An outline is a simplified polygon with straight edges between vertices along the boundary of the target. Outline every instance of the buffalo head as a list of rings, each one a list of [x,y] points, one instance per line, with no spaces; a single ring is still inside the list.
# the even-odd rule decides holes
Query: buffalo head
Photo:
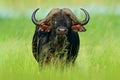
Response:
[[[55,31],[55,33],[59,35],[68,34],[69,31],[73,31],[78,32],[78,31],[83,32],[87,30],[82,26],[85,25],[89,22],[90,17],[88,13],[85,9],[81,8],[81,10],[85,13],[86,17],[83,21],[79,21],[75,15],[74,15],[70,9],[66,8],[61,9],[57,8],[51,10],[49,14],[43,19],[39,21],[35,18],[36,13],[39,9],[39,8],[35,10],[32,15],[32,21],[35,25],[39,26],[39,29],[37,30],[41,31],[50,32],[53,28]]]

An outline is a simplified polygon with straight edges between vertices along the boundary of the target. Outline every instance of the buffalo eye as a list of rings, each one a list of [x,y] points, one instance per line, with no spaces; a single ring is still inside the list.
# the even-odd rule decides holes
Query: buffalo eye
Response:
[[[53,22],[56,24],[57,24],[57,21]]]

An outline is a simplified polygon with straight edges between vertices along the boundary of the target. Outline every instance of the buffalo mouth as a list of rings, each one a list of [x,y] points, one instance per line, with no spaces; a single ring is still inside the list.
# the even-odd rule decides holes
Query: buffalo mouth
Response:
[[[56,34],[59,35],[64,35],[68,33],[68,29],[65,27],[58,27],[56,30]]]

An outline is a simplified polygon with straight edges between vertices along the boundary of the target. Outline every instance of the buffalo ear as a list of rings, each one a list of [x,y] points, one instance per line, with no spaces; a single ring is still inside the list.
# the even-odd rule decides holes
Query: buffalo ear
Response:
[[[76,32],[80,31],[81,32],[85,32],[86,30],[82,25],[78,24],[74,24],[71,28],[72,28],[72,30]]]
[[[41,31],[50,32],[51,28],[49,25],[45,24],[41,24],[39,27],[38,31]]]

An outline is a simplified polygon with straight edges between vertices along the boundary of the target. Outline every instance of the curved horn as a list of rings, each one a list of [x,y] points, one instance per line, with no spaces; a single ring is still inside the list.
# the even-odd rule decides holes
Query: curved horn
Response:
[[[79,22],[77,18],[69,8],[64,8],[62,9],[65,14],[69,15],[72,20],[74,23],[74,24],[78,24]]]
[[[63,10],[66,14],[70,15],[71,19],[73,20],[74,24],[78,24],[81,23],[79,24],[84,25],[88,23],[90,18],[89,14],[85,9],[81,8],[81,10],[85,13],[86,17],[85,20],[81,21],[80,22],[70,9],[66,8],[63,8]]]
[[[80,24],[85,25],[89,22],[90,17],[89,14],[85,9],[81,8],[80,9],[85,13],[86,17],[83,21],[80,21]]]
[[[38,23],[38,21],[35,16],[37,11],[40,9],[38,7],[32,14],[31,18],[33,23],[36,25],[40,25],[40,23]]]
[[[36,25],[41,25],[43,23],[48,23],[50,21],[54,14],[59,12],[61,10],[59,8],[55,8],[51,10],[45,18],[39,21],[35,18],[36,13],[39,9],[38,7],[33,13],[31,18],[33,23]]]
[[[46,22],[47,23],[52,19],[53,15],[61,11],[60,10],[59,8],[53,8],[48,14],[45,18],[45,20],[44,18],[42,22]]]

